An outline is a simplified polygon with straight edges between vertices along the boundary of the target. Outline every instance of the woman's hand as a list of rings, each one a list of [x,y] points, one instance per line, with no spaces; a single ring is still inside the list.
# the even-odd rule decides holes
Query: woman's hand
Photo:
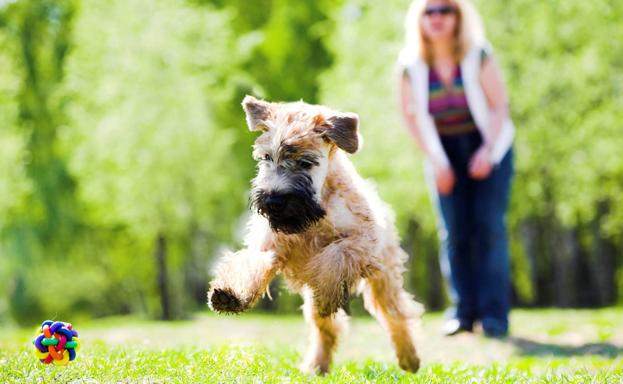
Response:
[[[493,165],[490,159],[490,155],[491,151],[490,146],[482,145],[473,155],[469,163],[469,173],[471,177],[478,180],[482,180],[487,178],[490,174],[492,170]]]
[[[435,169],[435,176],[436,184],[438,192],[442,195],[448,195],[452,190],[454,186],[455,182],[455,176],[452,167],[448,165],[449,166],[441,166]]]

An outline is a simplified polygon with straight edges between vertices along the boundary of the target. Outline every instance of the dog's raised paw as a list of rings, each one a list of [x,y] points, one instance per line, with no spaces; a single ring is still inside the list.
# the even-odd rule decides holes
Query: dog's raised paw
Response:
[[[209,296],[208,301],[210,307],[213,311],[221,313],[239,313],[243,311],[244,307],[241,301],[234,293],[229,290],[225,289],[214,289],[209,292]]]

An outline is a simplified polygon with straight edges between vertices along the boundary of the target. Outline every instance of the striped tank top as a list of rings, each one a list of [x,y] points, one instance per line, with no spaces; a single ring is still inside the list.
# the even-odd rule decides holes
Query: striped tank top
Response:
[[[463,85],[461,70],[460,66],[456,65],[451,86],[445,86],[436,70],[431,66],[429,70],[429,111],[435,122],[438,132],[441,136],[456,135],[471,132],[477,129],[476,125],[469,109]]]

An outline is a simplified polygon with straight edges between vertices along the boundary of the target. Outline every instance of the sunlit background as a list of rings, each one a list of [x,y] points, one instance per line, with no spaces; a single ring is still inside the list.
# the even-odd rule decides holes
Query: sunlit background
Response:
[[[409,1],[153,0],[0,0],[0,323],[35,324],[48,317],[69,318],[135,313],[148,318],[180,319],[205,308],[210,265],[224,247],[237,247],[247,209],[247,192],[255,168],[249,151],[255,135],[247,131],[240,103],[246,93],[272,100],[305,100],[360,114],[364,149],[351,157],[361,175],[374,181],[382,197],[394,207],[403,245],[410,255],[406,286],[431,310],[444,308],[447,301],[439,270],[435,221],[423,177],[421,159],[401,122],[396,100],[396,59],[403,40],[403,17]],[[478,0],[477,4],[510,89],[512,115],[517,127],[516,172],[509,215],[514,303],[519,306],[599,307],[623,302],[623,2],[616,0]],[[271,287],[273,300],[261,301],[259,311],[296,312],[300,301],[277,283]]]

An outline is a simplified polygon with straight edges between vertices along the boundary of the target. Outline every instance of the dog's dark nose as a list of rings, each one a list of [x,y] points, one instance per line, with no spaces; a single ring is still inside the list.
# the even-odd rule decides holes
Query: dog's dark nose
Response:
[[[267,209],[272,212],[280,211],[284,208],[286,203],[286,199],[284,195],[275,194],[271,194],[267,196],[266,197],[264,203]]]

